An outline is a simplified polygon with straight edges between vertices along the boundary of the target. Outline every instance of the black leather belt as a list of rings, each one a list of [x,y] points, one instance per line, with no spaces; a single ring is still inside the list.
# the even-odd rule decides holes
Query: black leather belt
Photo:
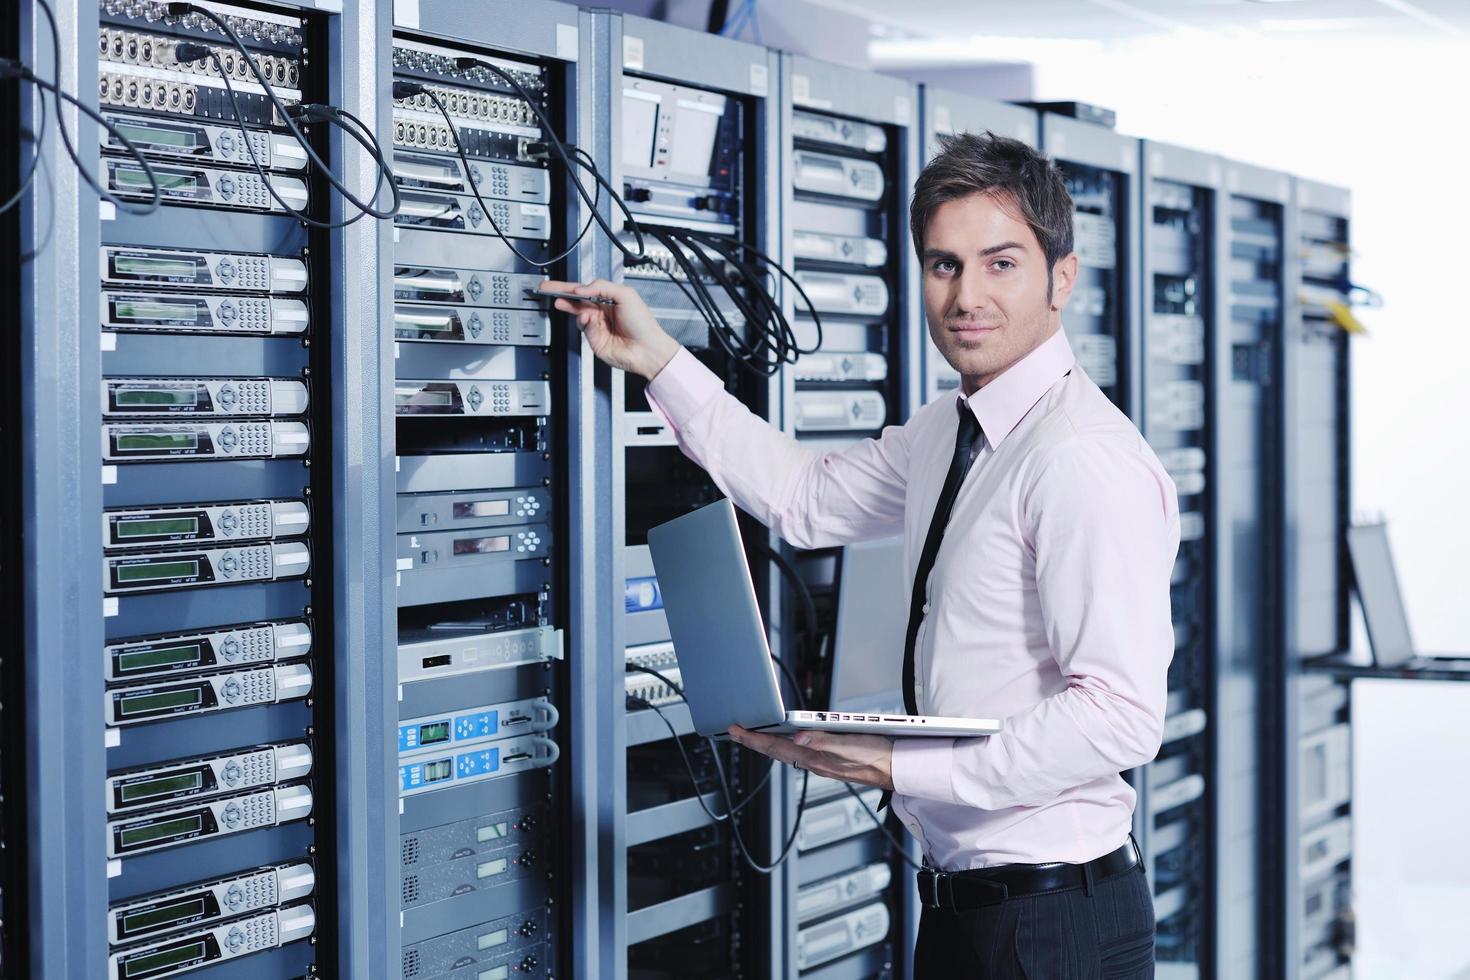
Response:
[[[928,907],[960,910],[980,908],[1000,904],[1009,899],[1078,889],[1088,884],[1089,877],[1095,883],[1130,870],[1142,862],[1135,840],[1131,836],[1119,849],[1084,864],[1057,863],[1039,864],[1016,864],[957,872],[946,872],[928,868],[917,873],[917,887],[922,904]]]

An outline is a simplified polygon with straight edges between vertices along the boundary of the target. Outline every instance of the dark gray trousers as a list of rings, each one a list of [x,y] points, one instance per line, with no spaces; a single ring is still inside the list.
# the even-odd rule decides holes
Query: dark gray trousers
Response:
[[[1095,881],[1091,888],[1010,899],[1001,904],[966,912],[924,907],[914,956],[915,980],[1151,980],[1154,976],[1154,946],[1155,924],[1152,899],[1143,868],[1138,866],[1111,878]]]

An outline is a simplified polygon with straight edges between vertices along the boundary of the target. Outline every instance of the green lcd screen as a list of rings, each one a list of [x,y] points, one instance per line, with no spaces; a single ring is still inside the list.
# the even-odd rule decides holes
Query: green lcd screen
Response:
[[[116,538],[120,539],[197,534],[199,530],[199,519],[192,517],[179,517],[177,518],[137,519],[125,519],[117,521],[114,526]]]
[[[477,976],[476,980],[509,980],[509,966],[503,965],[487,970],[481,971]]]
[[[117,256],[112,259],[112,267],[115,275],[136,278],[157,278],[161,279],[184,278],[197,278],[204,265],[204,260],[199,258],[162,257],[146,256]]]
[[[203,696],[197,686],[157,694],[139,695],[123,697],[119,702],[119,715],[123,717],[163,710],[200,705]]]
[[[198,435],[192,431],[179,433],[121,433],[116,438],[116,447],[119,452],[129,452],[183,450],[198,448]]]
[[[162,147],[183,148],[194,148],[200,145],[199,132],[159,127],[152,127],[118,121],[114,123],[118,130],[135,143]]]
[[[490,949],[503,944],[508,941],[509,932],[506,928],[478,936],[477,950],[482,950]]]
[[[428,763],[424,766],[425,782],[430,783],[451,778],[453,763],[452,759],[444,759]]]
[[[124,804],[187,792],[198,791],[202,786],[202,774],[198,771],[179,774],[160,776],[122,784],[119,788],[120,802]]]
[[[151,931],[181,923],[195,920],[206,914],[206,906],[203,897],[187,898],[157,907],[136,912],[122,914],[119,931],[125,936],[135,935],[142,932]]]
[[[450,726],[448,721],[425,724],[419,727],[419,746],[426,746],[448,741],[450,737]]]
[[[116,319],[144,322],[166,322],[195,323],[199,318],[200,304],[188,301],[168,302],[153,300],[116,300],[113,304]]]
[[[477,833],[477,842],[485,842],[505,838],[508,834],[509,827],[508,822],[503,821],[478,828]]]
[[[453,392],[422,389],[410,392],[398,392],[395,396],[397,405],[414,406],[452,406],[456,400]]]
[[[119,407],[192,406],[198,404],[198,390],[192,386],[185,388],[122,388],[114,391],[114,401]]]
[[[508,859],[500,858],[479,864],[477,868],[477,877],[482,879],[495,876],[507,872],[509,864]]]
[[[456,319],[450,315],[400,314],[395,315],[395,322],[398,326],[406,329],[433,332],[448,332],[452,330]]]
[[[202,828],[201,816],[191,815],[145,825],[125,828],[119,833],[119,841],[122,847],[129,848],[155,842],[167,838],[181,836],[197,832]]]
[[[123,961],[122,968],[125,977],[143,977],[155,971],[201,959],[206,953],[206,944],[202,940],[160,951],[143,954]]]
[[[201,183],[195,175],[162,172],[155,168],[155,174],[159,188],[164,191],[196,188]],[[152,190],[148,175],[140,169],[123,166],[115,169],[118,184],[124,188],[135,189],[147,188]]]
[[[199,663],[202,658],[203,645],[198,643],[181,646],[120,652],[117,656],[117,669],[120,674],[134,671]]]
[[[121,565],[114,568],[118,583],[133,583],[195,577],[199,572],[199,562],[194,559],[168,562],[148,562],[130,565]]]

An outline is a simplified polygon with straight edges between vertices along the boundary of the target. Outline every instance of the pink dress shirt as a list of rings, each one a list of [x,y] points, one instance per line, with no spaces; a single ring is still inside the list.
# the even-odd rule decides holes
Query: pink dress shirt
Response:
[[[1177,494],[1173,483],[1134,425],[1078,367],[1064,333],[1060,331],[967,400],[984,431],[981,446],[956,502],[932,572],[916,647],[916,688],[921,714],[1003,718],[1002,732],[983,738],[898,738],[893,750],[894,809],[935,868],[958,870],[1009,863],[1086,862],[1121,846],[1130,830],[1136,794],[1119,773],[1153,759],[1160,745],[1173,640],[1169,580],[1179,541]],[[748,411],[686,350],[648,385],[649,400],[675,431],[681,447],[735,502],[798,548],[817,548],[904,533],[907,576],[911,582],[954,447],[957,393],[925,405],[908,422],[840,451],[817,455]]]

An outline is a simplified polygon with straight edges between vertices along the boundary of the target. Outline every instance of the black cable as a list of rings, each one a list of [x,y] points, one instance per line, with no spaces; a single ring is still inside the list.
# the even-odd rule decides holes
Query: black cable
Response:
[[[525,101],[539,122],[551,147],[559,157],[581,199],[589,208],[597,223],[612,244],[628,258],[641,260],[646,253],[641,228],[618,192],[604,182],[613,204],[621,211],[634,234],[638,250],[634,252],[623,245],[617,234],[600,214],[581,180],[575,176],[575,169],[566,146],[537,102],[517,79],[493,63],[474,57],[460,57],[455,59],[455,67],[463,71],[476,67],[489,71],[504,81]]]
[[[18,62],[9,61],[24,78],[53,94],[57,128],[61,136],[65,152],[84,181],[93,191],[125,213],[142,216],[153,213],[161,205],[162,193],[157,178],[150,164],[130,139],[99,113],[60,88],[59,82],[48,82],[35,75],[29,68]],[[82,113],[105,128],[111,136],[116,137],[132,157],[136,159],[149,180],[152,194],[150,201],[142,205],[135,205],[115,196],[99,183],[83,164],[68,132],[60,104],[61,100],[72,104]],[[36,0],[47,20],[53,47],[53,64],[59,72],[61,57],[58,25],[53,11],[47,0]]]
[[[391,218],[397,214],[397,199],[395,190],[395,208],[382,210],[360,200],[327,165],[296,124],[293,114],[282,102],[266,75],[234,29],[221,17],[213,11],[190,2],[169,2],[166,9],[168,14],[181,17],[193,12],[213,22],[227,37],[248,65],[284,124],[321,174],[345,199],[360,211],[377,218]],[[373,155],[379,167],[379,180],[372,198],[375,202],[381,189],[381,179],[386,174],[391,188],[395,183],[391,170],[380,149]],[[221,74],[228,86],[228,77],[221,69]]]
[[[906,843],[893,835],[886,823],[867,803],[862,797],[861,792],[850,783],[842,782],[843,787],[857,800],[885,838],[890,849],[896,853],[902,861],[916,871],[924,871],[924,866],[914,860],[909,856]]]
[[[251,162],[270,196],[284,211],[308,226],[326,230],[331,230],[346,227],[367,216],[368,212],[359,210],[350,217],[338,222],[325,222],[314,218],[285,201],[278,192],[256,154],[253,141],[244,123],[242,110],[233,86],[217,52],[205,46],[186,43],[177,46],[175,51],[181,48],[188,52],[201,47],[208,53],[203,56],[211,59],[219,71],[232,106],[235,119]],[[382,172],[380,169],[374,194],[375,198],[382,181]],[[399,200],[396,184],[394,190],[395,208]]]
[[[15,192],[0,207],[0,213],[4,213],[16,205],[31,187],[38,171],[45,131],[46,117],[45,91],[31,82],[33,89],[39,89],[39,96],[35,104],[37,112],[38,124],[31,140],[33,147],[30,165]],[[4,59],[7,64],[0,65],[0,79],[13,78],[19,81],[30,81],[21,70],[20,63]]]
[[[646,674],[652,676],[670,688],[676,696],[687,703],[687,698],[681,686],[659,671],[636,663],[625,663],[625,672]],[[776,760],[772,760],[766,772],[758,782],[732,812],[738,812],[750,803],[764,789],[777,765]],[[652,702],[630,695],[628,699],[640,702],[642,706],[654,710],[665,723],[674,738],[678,738],[674,727]],[[690,771],[691,782],[697,793],[701,792],[698,783],[693,775],[692,768],[686,766]],[[718,751],[711,738],[704,737],[708,747],[712,753]],[[728,814],[717,816],[706,809],[713,820],[722,821],[728,818]],[[680,750],[683,755],[682,744]]]
[[[820,316],[814,304],[795,277],[769,256],[752,245],[736,239],[689,229],[686,234],[713,247],[738,267],[744,267],[724,250],[737,250],[754,258],[756,264],[769,270],[792,286],[814,324],[816,331],[816,340],[812,348],[802,348],[796,344],[794,332],[782,313],[780,317],[780,327],[789,332],[792,339],[793,355],[789,363],[794,363],[801,354],[812,353],[821,348],[823,332]]]
[[[883,819],[862,799],[861,792],[850,783],[839,780],[847,791],[857,800],[885,838],[889,847],[896,852],[902,861],[917,871],[922,871],[924,866],[913,861],[909,855],[905,842],[894,836]],[[786,665],[778,658],[773,657],[788,682],[795,688],[797,680]],[[810,599],[809,590],[805,590],[805,582],[802,587]],[[778,564],[785,564],[784,559],[778,559]],[[792,574],[796,572],[793,567]]]
[[[737,823],[730,818],[755,798],[777,767],[777,762],[773,759],[763,779],[739,804],[735,804],[734,797],[719,749],[712,738],[707,738],[718,777],[720,791],[727,813],[722,816],[716,815],[703,801],[699,785],[685,755],[685,763],[702,809],[717,823],[729,819],[731,834],[744,861],[753,871],[762,874],[769,874],[781,866],[789,856],[799,832],[801,819],[805,809],[809,773],[803,770],[803,782],[795,820],[790,834],[775,860],[768,864],[761,863],[752,854]],[[683,697],[682,688],[654,669],[628,663],[626,670],[651,674]],[[677,731],[657,707],[643,699],[630,696],[630,700],[641,702],[656,713],[669,729],[673,737],[678,741]],[[683,756],[683,748],[681,743],[680,751]]]
[[[755,859],[751,853],[736,823],[731,820],[731,831],[743,859],[753,871],[763,874],[771,873],[781,866],[789,857],[799,834],[801,821],[805,811],[810,773],[802,769],[802,786],[797,806],[797,814],[790,833],[774,860],[768,864],[763,864]],[[722,793],[728,810],[732,794],[722,760],[717,752],[714,759]]]
[[[471,164],[465,152],[461,138],[442,100],[433,90],[418,82],[395,81],[393,85],[393,98],[397,100],[411,97],[421,93],[427,96],[443,117],[453,139],[456,152],[464,169],[465,180],[487,219],[493,232],[518,259],[537,269],[547,269],[569,256],[581,242],[597,215],[597,207],[600,200],[600,187],[591,204],[592,213],[575,239],[560,253],[546,260],[535,259],[523,253],[503,231],[495,220],[492,209],[481,195],[477,184],[471,177]]]

